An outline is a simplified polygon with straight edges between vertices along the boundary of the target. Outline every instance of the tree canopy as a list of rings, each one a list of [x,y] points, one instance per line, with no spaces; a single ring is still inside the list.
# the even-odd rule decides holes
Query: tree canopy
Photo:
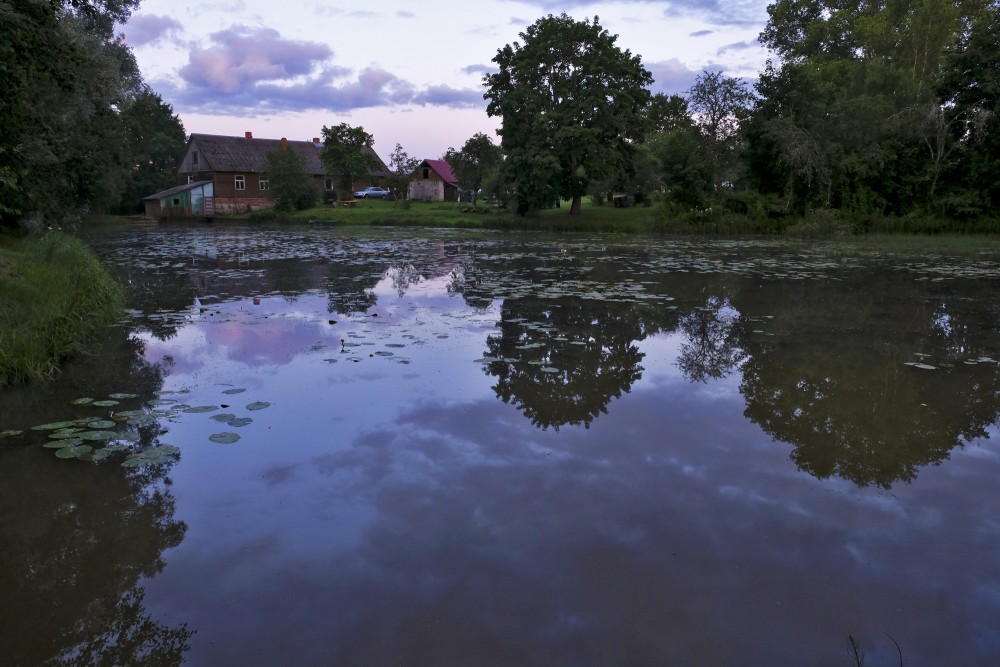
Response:
[[[263,172],[268,180],[268,187],[275,200],[275,210],[287,212],[309,208],[315,205],[318,198],[317,183],[308,171],[305,158],[297,152],[286,145],[281,148],[269,152],[266,156]]]
[[[499,49],[493,60],[500,70],[484,77],[488,115],[502,117],[502,145],[515,186],[518,211],[523,215],[531,208],[546,205],[557,196],[573,200],[570,212],[577,215],[589,182],[630,161],[635,142],[643,140],[647,126],[644,112],[649,102],[652,76],[642,65],[640,57],[616,46],[617,38],[602,27],[598,19],[577,21],[566,15],[542,17],[520,34],[524,44],[516,42]]]
[[[371,149],[375,139],[360,126],[354,127],[344,123],[331,127],[324,126],[322,130],[324,145],[321,151],[321,158],[328,176],[332,178],[340,197],[349,196],[356,180],[369,174],[378,167],[378,161]]]
[[[472,200],[476,201],[479,192],[488,176],[502,161],[501,149],[491,141],[489,137],[482,133],[477,133],[465,142],[460,151],[450,147],[444,156],[444,160],[448,162],[458,180],[459,186],[462,190],[471,194]]]
[[[0,14],[0,77],[5,83],[0,101],[0,225],[9,227],[36,216],[56,222],[80,212],[104,209],[117,203],[130,173],[125,160],[123,120],[118,111],[142,91],[142,80],[131,52],[125,44],[113,36],[113,25],[126,19],[139,0],[103,0],[99,2],[66,1],[6,3]]]

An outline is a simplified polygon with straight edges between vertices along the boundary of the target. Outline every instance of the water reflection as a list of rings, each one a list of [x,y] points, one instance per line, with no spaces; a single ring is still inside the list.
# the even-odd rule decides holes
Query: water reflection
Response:
[[[230,402],[270,401],[228,446],[209,440],[222,427],[208,415],[181,415],[163,424],[184,455],[166,479],[143,482],[168,498],[149,501],[186,529],[158,538],[160,564],[127,555],[123,566],[154,574],[118,584],[113,571],[100,571],[129,626],[161,623],[157,654],[186,656],[191,664],[695,664],[837,664],[848,634],[897,637],[909,664],[991,665],[1000,651],[992,621],[1000,613],[996,477],[1000,472],[997,427],[999,345],[996,261],[990,275],[934,282],[949,273],[939,257],[926,265],[825,257],[807,248],[772,244],[500,235],[389,231],[220,228],[176,235],[176,255],[141,233],[106,239],[97,246],[149,295],[132,301],[147,364],[114,373],[157,372],[191,404]],[[57,653],[86,657],[88,639],[61,642]]]
[[[498,379],[493,388],[499,398],[518,407],[533,424],[542,428],[558,428],[567,424],[589,426],[601,413],[606,414],[609,402],[627,392],[642,377],[642,355],[635,343],[645,338],[651,325],[656,326],[653,309],[633,304],[592,301],[578,297],[505,299],[501,310],[500,333],[487,338],[487,357],[496,359],[485,364],[485,371]]]
[[[8,438],[0,452],[0,591],[0,652],[6,665],[64,664],[172,665],[181,663],[193,632],[183,624],[173,626],[156,621],[144,608],[142,579],[154,576],[164,568],[163,552],[182,543],[187,526],[174,518],[175,503],[164,467],[126,471],[110,458],[99,465],[56,459],[52,450],[39,447],[45,436],[29,431],[20,437]],[[141,343],[118,328],[109,336],[101,359],[85,358],[71,365],[55,384],[6,391],[0,394],[1,415],[5,425],[25,430],[39,423],[98,413],[96,407],[69,407],[69,401],[80,396],[105,396],[119,391],[138,394],[120,407],[130,409],[152,400],[162,385],[164,367],[143,362]],[[138,428],[142,448],[161,437],[162,427],[154,420]]]

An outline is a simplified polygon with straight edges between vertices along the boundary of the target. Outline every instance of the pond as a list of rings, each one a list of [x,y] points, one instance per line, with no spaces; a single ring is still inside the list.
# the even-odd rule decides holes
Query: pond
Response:
[[[128,288],[130,317],[107,334],[99,354],[76,360],[51,384],[0,392],[0,651],[4,664],[381,665],[845,665],[852,637],[870,665],[996,665],[1000,655],[1000,256],[988,253],[860,252],[829,244],[325,227],[149,226],[90,235],[87,241]]]

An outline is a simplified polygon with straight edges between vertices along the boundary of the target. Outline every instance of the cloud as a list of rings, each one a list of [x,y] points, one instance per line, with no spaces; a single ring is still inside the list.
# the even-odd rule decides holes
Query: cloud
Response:
[[[651,63],[643,63],[653,75],[654,79],[653,91],[669,94],[680,94],[691,88],[700,72],[696,72],[677,59],[670,59]]]
[[[149,15],[142,14],[131,17],[124,29],[126,41],[131,47],[138,47],[151,44],[181,32],[183,28],[182,24],[175,19],[167,16]]]
[[[719,48],[716,55],[722,55],[731,51],[739,51],[751,49],[756,51],[760,49],[761,47],[760,43],[755,40],[747,41],[737,42],[725,45]]]
[[[706,30],[701,30],[690,33],[690,37],[701,37],[711,35],[716,31],[712,30],[704,29]]]
[[[550,0],[537,0],[528,3],[547,12],[559,12],[590,7],[594,5],[623,4],[645,4],[653,6],[662,6],[664,15],[669,17],[696,16],[702,17],[708,22],[714,25],[736,25],[740,26],[763,25],[767,18],[766,9],[770,0]]]
[[[481,107],[485,105],[482,89],[456,89],[446,85],[438,85],[429,87],[418,94],[413,98],[413,102],[425,105],[436,105],[452,107]]]
[[[277,31],[267,28],[251,28],[239,25],[211,34],[214,45],[206,49],[196,48],[191,51],[188,64],[179,71],[182,80],[196,88],[220,90],[225,93],[232,94],[245,90],[262,81],[283,80],[309,74],[322,62],[332,57],[333,53],[328,46],[314,42],[294,41],[281,38]]]
[[[495,72],[497,68],[482,64],[474,64],[462,68],[461,71],[467,74],[483,74]]]
[[[408,19],[416,18],[416,14],[412,12],[404,10],[398,10],[396,13],[396,17]]]

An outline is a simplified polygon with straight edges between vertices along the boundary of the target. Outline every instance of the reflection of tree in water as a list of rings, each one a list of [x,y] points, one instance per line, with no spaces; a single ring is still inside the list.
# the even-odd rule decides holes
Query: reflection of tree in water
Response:
[[[382,275],[381,271],[375,271],[374,265],[368,262],[338,262],[329,264],[327,268],[326,287],[328,298],[328,312],[341,314],[362,313],[375,306],[378,298],[373,289],[381,279]]]
[[[155,622],[144,609],[140,578],[153,576],[163,568],[162,552],[181,543],[187,526],[174,519],[175,505],[163,467],[125,470],[114,456],[98,464],[55,459],[52,450],[38,447],[38,432],[27,432],[23,446],[0,449],[0,615],[0,652],[6,665],[64,664],[71,665],[179,665],[193,633],[184,626],[171,627]],[[99,355],[68,366],[57,384],[20,389],[15,395],[0,395],[2,423],[23,428],[47,421],[92,414],[89,407],[67,408],[70,399],[84,395],[103,396],[116,392],[136,392],[140,397],[123,402],[120,409],[133,409],[152,399],[162,385],[161,368],[143,363],[140,342],[115,329]],[[148,446],[161,435],[160,427],[154,423],[140,428],[141,445]]]
[[[753,309],[773,309],[772,336],[747,333],[741,346],[746,352],[741,389],[747,403],[745,414],[771,435],[796,447],[791,457],[801,469],[821,478],[840,476],[862,486],[891,487],[896,481],[912,481],[920,467],[946,459],[952,447],[984,435],[1000,414],[1000,367],[995,363],[965,363],[982,355],[996,357],[998,350],[982,347],[997,339],[996,320],[983,321],[983,302],[968,298],[914,296],[912,285],[884,277],[858,276],[854,284],[811,282],[773,287]],[[904,365],[921,359],[937,368],[933,370]]]
[[[403,297],[410,287],[423,281],[423,274],[413,263],[390,267],[386,273],[399,297]]]
[[[488,355],[499,360],[487,362],[484,371],[498,378],[494,391],[504,402],[514,404],[537,426],[558,428],[566,424],[589,426],[600,413],[606,413],[608,403],[630,389],[641,376],[643,355],[633,343],[650,335],[651,311],[637,304],[591,300],[575,297],[548,299],[531,297],[504,301],[500,334],[487,337]]]
[[[732,308],[728,299],[713,296],[708,298],[705,306],[696,308],[678,318],[678,329],[684,336],[677,364],[686,378],[693,382],[704,382],[710,379],[719,379],[729,374],[738,364],[742,356],[738,335],[739,313]]]

